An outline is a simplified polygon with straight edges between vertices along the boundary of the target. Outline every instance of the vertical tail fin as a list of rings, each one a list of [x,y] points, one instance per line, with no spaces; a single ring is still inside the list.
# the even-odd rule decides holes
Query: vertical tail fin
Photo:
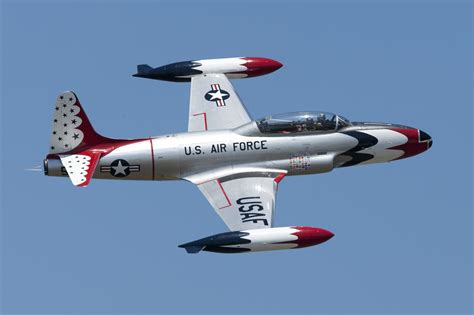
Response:
[[[50,140],[50,145],[49,154],[58,154],[73,151],[89,145],[93,145],[107,142],[109,139],[98,134],[93,128],[75,93],[70,91],[67,91],[58,96],[55,105],[52,133]]]

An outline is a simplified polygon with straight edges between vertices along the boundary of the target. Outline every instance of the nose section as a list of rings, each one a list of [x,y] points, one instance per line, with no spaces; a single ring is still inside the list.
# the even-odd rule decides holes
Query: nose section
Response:
[[[333,233],[327,230],[319,228],[319,237],[322,242],[324,242],[332,238],[334,235]]]
[[[298,247],[305,247],[320,244],[327,241],[335,235],[333,233],[327,230],[320,228],[308,227],[304,227],[300,226],[294,228],[298,230],[298,231],[292,234],[298,237],[298,239],[296,242],[298,245]]]
[[[403,151],[403,154],[396,159],[401,159],[413,156],[421,153],[429,149],[432,145],[432,138],[425,132],[418,129],[412,128],[393,128],[392,130],[404,135],[407,139],[405,143],[394,147],[388,148],[390,149]]]
[[[431,148],[433,141],[430,135],[425,132],[421,130],[419,130],[419,142],[426,142],[427,144],[427,149]]]

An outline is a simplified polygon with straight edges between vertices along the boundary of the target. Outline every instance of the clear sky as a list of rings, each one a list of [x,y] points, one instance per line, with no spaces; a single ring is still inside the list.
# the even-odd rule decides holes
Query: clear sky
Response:
[[[1,11],[2,223],[1,309],[5,313],[83,314],[114,313],[258,313],[467,314],[473,312],[472,156],[473,150],[472,1],[385,1],[241,2],[83,1],[2,1]],[[67,179],[46,177],[23,169],[40,164],[48,149],[52,113],[56,95],[65,90],[75,90],[96,129],[109,137],[129,138],[178,132],[187,130],[189,84],[161,82],[131,77],[139,62],[157,66],[177,61],[236,56],[256,56],[273,58],[285,64],[282,69],[265,77],[233,81],[253,117],[298,110],[322,110],[335,112],[355,121],[383,121],[415,126],[429,133],[435,139],[432,149],[416,157],[391,163],[340,169],[327,174],[287,178],[280,184],[275,219],[276,226],[306,225],[326,228],[337,235],[325,244],[307,249],[236,255],[204,253],[189,256],[178,244],[228,230],[195,186],[186,182],[127,182],[94,180],[86,190],[73,187]]]

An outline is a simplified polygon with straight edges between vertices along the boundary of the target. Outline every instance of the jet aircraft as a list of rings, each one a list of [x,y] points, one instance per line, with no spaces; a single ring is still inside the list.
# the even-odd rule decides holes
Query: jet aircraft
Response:
[[[124,180],[185,180],[195,184],[231,231],[179,245],[189,253],[204,251],[224,253],[235,253],[307,247],[327,241],[334,235],[325,229],[305,226],[273,227],[273,216],[278,185],[285,176],[325,173],[337,168],[394,161],[419,154],[432,146],[432,137],[419,129],[391,123],[354,122],[340,115],[327,112],[313,111],[279,114],[253,120],[229,80],[264,75],[279,69],[283,64],[268,58],[243,57],[180,62],[156,68],[139,64],[137,77],[178,82],[191,82],[191,87],[188,122],[188,132],[136,139],[113,139],[98,134],[92,126],[76,94],[69,91],[59,95],[55,104],[49,152],[44,160],[44,174],[50,176],[68,176],[74,185],[81,187],[87,186],[92,178]]]

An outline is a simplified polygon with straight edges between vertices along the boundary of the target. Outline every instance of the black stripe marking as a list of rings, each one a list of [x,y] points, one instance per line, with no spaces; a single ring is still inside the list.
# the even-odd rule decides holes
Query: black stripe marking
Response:
[[[221,233],[194,241],[184,244],[178,246],[178,247],[187,249],[188,252],[198,252],[200,248],[205,251],[217,252],[222,253],[236,253],[251,250],[247,248],[238,248],[224,247],[231,245],[242,245],[251,243],[249,239],[242,238],[249,235],[249,232],[235,231],[231,232]]]
[[[373,146],[378,143],[378,139],[375,137],[366,133],[354,131],[341,132],[358,140],[358,144],[353,148],[341,154],[344,156],[348,156],[352,158],[350,161],[344,163],[339,167],[344,167],[356,165],[369,160],[375,156],[367,153],[359,153],[357,152]]]
[[[203,251],[213,252],[220,253],[237,253],[248,252],[251,250],[247,248],[223,247],[209,246],[208,246],[207,246],[203,248]]]

